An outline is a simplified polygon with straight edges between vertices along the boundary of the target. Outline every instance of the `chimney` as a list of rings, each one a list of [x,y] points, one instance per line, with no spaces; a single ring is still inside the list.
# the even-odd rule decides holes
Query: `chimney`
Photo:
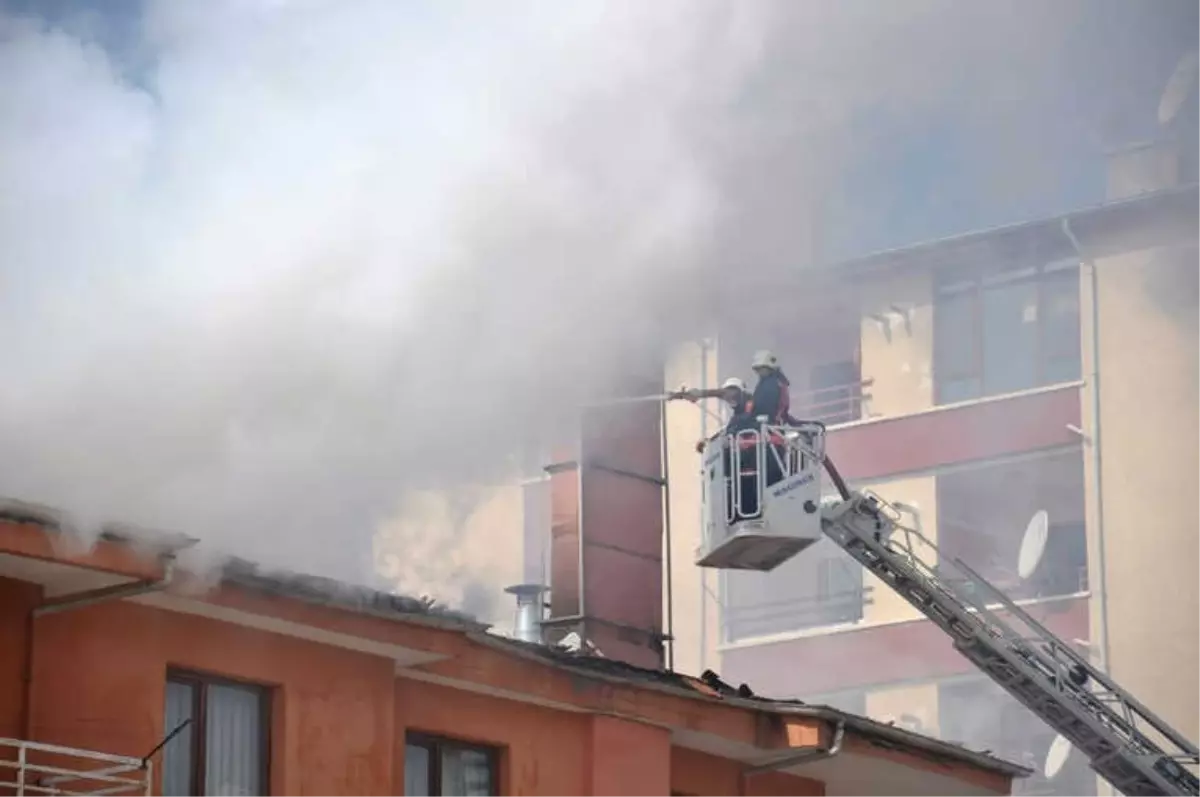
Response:
[[[664,501],[662,404],[654,401],[596,406],[583,411],[575,452],[545,469],[551,476],[551,588],[550,615],[544,623],[548,641],[555,642],[573,632],[600,655],[641,667],[661,669],[664,661],[662,620]],[[622,381],[620,395],[645,395],[663,392],[662,368],[659,362],[642,378]]]
[[[544,612],[542,596],[547,589],[540,584],[521,584],[507,587],[504,592],[514,595],[517,601],[516,616],[514,626],[514,636],[521,641],[537,644],[543,643],[541,626]]]

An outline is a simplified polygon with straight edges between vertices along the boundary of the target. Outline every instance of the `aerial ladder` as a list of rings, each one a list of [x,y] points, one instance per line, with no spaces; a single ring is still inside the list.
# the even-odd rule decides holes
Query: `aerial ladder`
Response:
[[[702,450],[706,532],[696,562],[703,567],[769,571],[823,537],[828,538],[944,631],[961,654],[1085,755],[1093,769],[1123,795],[1198,795],[1200,784],[1195,771],[1199,762],[1197,747],[960,559],[945,559],[915,523],[905,524],[905,511],[868,492],[851,491],[824,450],[825,429],[822,424],[771,425],[759,417],[759,427],[711,438]],[[839,496],[822,501],[821,469],[825,469]]]

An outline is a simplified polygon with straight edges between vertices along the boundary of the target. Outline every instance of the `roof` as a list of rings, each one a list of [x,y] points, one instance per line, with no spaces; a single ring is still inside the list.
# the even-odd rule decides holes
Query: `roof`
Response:
[[[438,606],[433,600],[389,593],[328,578],[280,570],[270,570],[257,563],[232,557],[220,568],[220,582],[256,592],[322,605],[396,621],[436,626],[465,633],[475,641],[516,656],[536,661],[583,676],[761,712],[806,717],[836,722],[881,746],[897,746],[922,752],[939,760],[963,763],[1007,777],[1025,777],[1032,771],[994,756],[823,705],[761,697],[745,684],[735,687],[722,681],[717,674],[709,670],[697,677],[671,671],[639,667],[620,661],[549,645],[530,643],[486,632],[489,626],[466,614]],[[136,527],[108,525],[99,538],[148,555],[169,556],[195,542],[194,538]],[[15,501],[0,501],[0,520],[35,525],[54,533],[71,533],[62,513],[45,506]]]
[[[239,586],[245,589],[392,619],[414,620],[466,630],[481,630],[489,627],[472,616],[445,607],[430,598],[397,594],[318,576],[280,569],[269,569],[258,563],[235,557],[225,559],[219,570],[220,582]],[[199,541],[185,535],[123,524],[105,524],[98,539],[123,545],[151,557],[171,556]],[[3,498],[0,502],[0,520],[37,525],[50,532],[75,535],[64,513],[48,506]]]
[[[488,625],[467,614],[444,607],[428,597],[413,597],[350,584],[333,579],[281,570],[266,570],[256,563],[235,558],[227,561],[221,571],[221,582],[248,589],[386,618],[410,621],[417,620],[464,630],[485,630]]]
[[[691,698],[720,701],[726,704],[775,714],[807,717],[835,722],[844,722],[845,727],[883,746],[900,746],[921,751],[937,759],[964,763],[1009,777],[1018,778],[1032,774],[1032,770],[984,752],[973,751],[960,744],[944,741],[899,727],[827,706],[790,699],[774,699],[758,696],[745,684],[735,687],[724,682],[710,670],[697,677],[671,671],[642,668],[620,661],[572,651],[562,648],[525,642],[489,634],[474,637],[490,645],[508,650],[518,655],[531,657],[578,674],[666,691]]]
[[[862,277],[887,269],[952,266],[981,259],[1044,262],[1081,257],[1064,228],[1068,228],[1082,247],[1086,257],[1101,257],[1136,248],[1160,244],[1175,231],[1194,241],[1200,207],[1200,184],[1194,184],[1147,192],[1054,216],[1044,217],[876,252],[854,258],[818,265],[816,270],[830,275]]]

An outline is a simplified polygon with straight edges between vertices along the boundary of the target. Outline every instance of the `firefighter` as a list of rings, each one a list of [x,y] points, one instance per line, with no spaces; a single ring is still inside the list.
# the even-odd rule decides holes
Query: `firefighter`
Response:
[[[760,350],[753,356],[752,367],[758,379],[751,398],[749,410],[751,415],[757,418],[765,415],[767,423],[775,425],[790,424],[795,422],[790,415],[790,382],[779,366],[777,357],[768,350]]]
[[[671,399],[684,399],[695,403],[704,398],[717,398],[725,402],[730,408],[730,415],[724,431],[727,434],[732,434],[739,430],[753,425],[753,417],[749,412],[750,394],[743,380],[737,377],[730,377],[724,381],[719,388],[702,390],[683,387],[671,395]],[[697,443],[696,450],[701,452],[706,442],[702,440]]]
[[[770,350],[760,350],[753,356],[752,367],[758,378],[748,409],[748,415],[755,419],[765,418],[765,423],[773,426],[793,425],[797,422],[790,415],[790,382],[780,367],[776,356]],[[779,464],[787,455],[787,449],[781,436],[771,431],[762,443],[771,447],[767,452],[766,486],[774,484],[783,479],[783,471]]]

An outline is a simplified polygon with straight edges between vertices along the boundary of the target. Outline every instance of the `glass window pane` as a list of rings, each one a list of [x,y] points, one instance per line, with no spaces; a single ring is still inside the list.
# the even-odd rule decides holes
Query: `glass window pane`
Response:
[[[408,744],[405,750],[405,794],[411,797],[430,797],[430,751],[426,747]]]
[[[1038,380],[1038,295],[1036,282],[1018,282],[987,287],[982,294],[983,328],[983,391],[985,395],[1001,394],[1036,387]]]
[[[746,571],[730,571],[724,574],[725,609],[722,613],[723,632],[729,642],[791,631],[855,621],[863,616],[862,568],[831,542],[824,539],[806,551],[806,556],[793,557],[769,573]]]
[[[939,381],[938,388],[938,404],[950,404],[979,398],[981,394],[981,380],[976,377]]]
[[[976,343],[975,292],[964,291],[955,294],[939,297],[934,308],[935,334],[935,376],[940,383],[976,375],[978,371]]]
[[[191,795],[193,763],[192,751],[194,726],[190,722],[164,746],[162,758],[162,794],[170,797]],[[166,685],[164,732],[169,734],[184,723],[193,719],[192,712],[195,687],[190,684],[168,681]]]
[[[491,756],[480,750],[446,747],[441,748],[441,794],[469,797],[492,794],[491,767]]]
[[[209,684],[206,690],[205,740],[206,744],[205,779],[206,792],[210,795],[258,795],[266,793],[262,779],[264,755],[264,741],[261,691],[251,687]]]
[[[1079,279],[1077,270],[1072,269],[1050,275],[1042,285],[1042,306],[1044,314],[1042,330],[1043,381],[1048,384],[1056,382],[1077,380],[1080,375],[1080,343]]]

